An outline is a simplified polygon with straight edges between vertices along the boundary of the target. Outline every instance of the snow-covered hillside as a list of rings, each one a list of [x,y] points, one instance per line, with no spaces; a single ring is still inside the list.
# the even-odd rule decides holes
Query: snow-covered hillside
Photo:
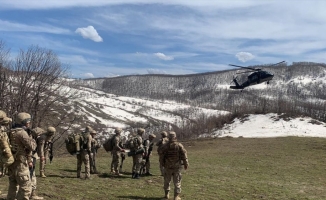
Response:
[[[228,136],[233,137],[258,138],[267,137],[284,137],[288,136],[311,137],[326,137],[326,124],[322,122],[317,121],[308,117],[300,118],[283,118],[275,114],[269,114],[265,115],[249,115],[242,119],[235,119],[233,123],[227,124],[220,130],[213,132],[211,136],[216,137],[224,137]],[[207,137],[210,135],[203,135],[200,137]]]

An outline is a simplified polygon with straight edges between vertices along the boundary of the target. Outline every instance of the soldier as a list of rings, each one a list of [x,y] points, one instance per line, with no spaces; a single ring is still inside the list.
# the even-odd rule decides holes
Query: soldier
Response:
[[[7,197],[8,200],[20,199],[24,199],[28,200],[30,197],[32,192],[31,190],[32,188],[30,178],[30,174],[29,167],[32,167],[32,161],[29,156],[29,160],[27,156],[30,155],[30,152],[34,151],[36,147],[36,143],[33,139],[29,137],[27,133],[23,128],[24,127],[28,128],[31,124],[31,116],[27,113],[22,112],[17,115],[16,125],[9,134],[9,137],[12,148],[12,152],[15,157],[15,162],[8,167],[9,181],[9,187]],[[16,191],[18,187],[18,192]]]
[[[92,130],[91,133],[90,132],[92,138],[91,142],[91,146],[90,163],[90,173],[93,174],[98,174],[98,172],[96,168],[96,157],[97,151],[100,147],[100,145],[96,139],[95,137],[96,137],[97,132],[94,130]]]
[[[111,168],[111,173],[116,175],[118,176],[122,175],[119,172],[119,163],[121,155],[121,152],[124,152],[124,149],[120,146],[121,142],[122,141],[120,136],[121,136],[122,129],[120,128],[116,128],[115,131],[115,135],[112,141],[113,150],[111,152],[112,157]]]
[[[30,199],[37,200],[41,200],[44,198],[36,195],[37,183],[37,179],[35,174],[36,158],[35,153],[36,155],[37,147],[36,150],[31,152],[30,153],[29,157],[31,157],[32,162],[32,166],[29,167],[30,173],[30,177],[31,181],[32,191]],[[31,130],[29,127],[26,127],[25,129],[31,139],[32,138],[36,143],[37,146],[37,140],[39,136],[40,135],[45,132],[43,129],[37,127],[37,128]]]
[[[90,160],[91,148],[91,144],[92,138],[90,134],[93,130],[90,126],[87,126],[82,134],[83,140],[83,144],[82,142],[81,147],[80,154],[77,154],[77,178],[81,178],[81,166],[83,162],[85,166],[85,179],[90,179]]]
[[[162,159],[160,154],[159,153],[159,152],[161,148],[168,140],[167,136],[167,132],[165,131],[163,131],[159,134],[161,134],[161,139],[157,142],[156,147],[157,145],[157,150],[159,157],[159,161],[163,160]],[[162,177],[164,173],[164,168],[162,163],[160,162],[159,162],[161,174]]]
[[[145,129],[141,128],[138,128],[137,130],[137,134],[135,137],[131,138],[131,142],[132,146],[130,150],[132,153],[133,160],[132,177],[134,179],[139,179],[139,174],[142,160],[143,156],[144,149],[142,144],[143,142],[142,136],[145,132]]]
[[[173,177],[174,189],[174,199],[176,200],[180,200],[181,186],[181,176],[182,164],[184,168],[186,171],[189,165],[187,156],[187,152],[186,150],[181,143],[177,142],[176,133],[171,131],[168,136],[169,140],[166,144],[164,144],[160,150],[161,157],[164,168],[164,186],[165,194],[164,198],[169,200],[169,195],[171,178]]]
[[[11,152],[9,140],[7,133],[9,129],[10,123],[12,122],[11,118],[8,118],[5,112],[1,110],[0,111],[0,179],[3,175],[4,177],[6,173],[7,166],[13,163],[14,162],[14,158]]]
[[[46,160],[48,156],[50,149],[50,143],[52,143],[52,138],[54,135],[56,131],[55,127],[49,126],[46,132],[40,135],[37,139],[37,153],[39,157],[40,161],[40,177],[45,178],[46,178],[45,173],[45,168]]]
[[[156,135],[152,134],[150,134],[148,139],[144,141],[144,143],[145,153],[144,158],[146,162],[145,163],[146,172],[145,175],[149,176],[153,175],[150,172],[150,159],[149,159],[151,155],[153,148],[154,143],[153,141],[156,137]]]

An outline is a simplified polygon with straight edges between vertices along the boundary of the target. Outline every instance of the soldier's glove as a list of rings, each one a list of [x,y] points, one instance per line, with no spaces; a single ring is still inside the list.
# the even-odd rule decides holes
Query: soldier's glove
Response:
[[[33,169],[33,162],[28,162],[29,169]]]
[[[188,169],[188,165],[184,165],[184,169],[187,170]]]

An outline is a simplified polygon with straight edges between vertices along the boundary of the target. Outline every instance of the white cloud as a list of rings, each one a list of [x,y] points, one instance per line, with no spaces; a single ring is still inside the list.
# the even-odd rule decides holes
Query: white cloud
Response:
[[[154,55],[159,58],[163,60],[174,60],[174,58],[170,56],[166,56],[165,54],[161,53],[157,52],[159,53],[155,53]]]
[[[85,28],[77,28],[75,32],[79,34],[84,38],[86,39],[90,39],[96,42],[102,42],[103,40],[99,34],[98,34],[96,30],[93,26],[89,26]]]
[[[255,56],[248,52],[240,52],[236,54],[236,56],[238,59],[239,60],[243,62],[245,62],[253,59],[254,57]]]
[[[84,76],[82,77],[88,78],[92,78],[96,77],[92,74],[94,73],[85,73],[80,75]]]

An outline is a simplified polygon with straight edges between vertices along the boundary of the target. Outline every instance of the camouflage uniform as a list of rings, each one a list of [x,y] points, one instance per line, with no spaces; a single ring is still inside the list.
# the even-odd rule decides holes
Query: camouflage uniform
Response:
[[[150,134],[149,137],[149,139],[145,140],[144,143],[145,153],[144,157],[145,161],[145,167],[146,171],[145,175],[153,175],[150,172],[150,156],[151,156],[154,144],[153,141],[156,136],[154,134]]]
[[[12,147],[12,151],[15,157],[14,163],[8,167],[9,181],[9,186],[7,198],[8,200],[12,200],[17,199],[17,200],[24,199],[29,200],[32,192],[32,188],[30,180],[30,175],[29,166],[31,166],[30,160],[28,160],[27,156],[30,155],[30,152],[34,151],[36,147],[36,143],[33,139],[29,137],[26,131],[20,127],[24,126],[28,127],[30,120],[30,115],[26,113],[18,113],[18,120],[15,122],[19,125],[16,128],[12,129],[9,135]],[[18,192],[16,191],[18,187]]]
[[[115,135],[112,142],[113,146],[113,150],[111,152],[112,157],[111,168],[111,173],[114,173],[116,175],[120,175],[119,170],[119,164],[121,156],[121,152],[125,151],[124,150],[120,145],[121,141],[121,137],[120,137],[122,130],[121,128],[118,128],[114,130],[116,135]]]
[[[139,174],[142,160],[143,156],[143,154],[136,154],[132,155],[133,160],[132,177],[132,178],[139,179]],[[135,151],[135,152],[143,148],[143,144],[142,146],[143,141],[142,136],[145,132],[145,129],[141,128],[138,128],[137,133],[136,137],[135,135],[137,141],[135,145],[136,145],[133,150],[132,148],[131,151]]]
[[[169,135],[169,141],[165,144],[164,144],[160,150],[161,157],[164,168],[164,182],[165,198],[169,199],[170,183],[172,178],[173,178],[174,186],[174,199],[177,200],[182,199],[178,196],[181,192],[181,175],[182,165],[184,165],[184,167],[185,171],[188,167],[189,163],[188,164],[187,152],[186,150],[181,143],[177,142],[176,136],[176,132],[170,132]]]
[[[9,125],[12,120],[10,119],[12,118],[8,118],[5,112],[1,110],[0,111],[0,177],[4,176],[6,172],[7,166],[13,163],[14,162],[14,158],[11,152],[11,150],[9,140],[7,133],[9,129]]]
[[[92,130],[91,135],[92,139],[91,142],[91,146],[90,163],[90,173],[93,174],[98,174],[98,172],[96,168],[96,157],[97,151],[100,147],[99,143],[98,142],[95,138],[95,137],[97,133],[95,130]]]
[[[157,145],[157,150],[159,157],[159,161],[161,161],[162,160],[161,155],[159,152],[161,148],[164,144],[168,142],[167,133],[166,131],[162,131],[161,134],[161,139],[157,142],[156,147]],[[161,174],[163,177],[164,171],[163,163],[159,162]]]
[[[77,178],[80,178],[81,172],[81,168],[83,162],[85,166],[85,179],[89,179],[90,177],[90,156],[89,156],[91,152],[91,144],[92,138],[90,134],[90,133],[93,129],[91,127],[87,126],[84,131],[83,134],[84,141],[82,145],[81,143],[81,149],[80,154],[77,154]]]
[[[37,153],[39,157],[40,161],[40,168],[39,166],[40,173],[40,177],[46,178],[45,177],[45,170],[46,160],[48,156],[50,148],[49,145],[54,134],[55,134],[56,130],[54,127],[48,127],[47,131],[39,136],[37,139]]]

